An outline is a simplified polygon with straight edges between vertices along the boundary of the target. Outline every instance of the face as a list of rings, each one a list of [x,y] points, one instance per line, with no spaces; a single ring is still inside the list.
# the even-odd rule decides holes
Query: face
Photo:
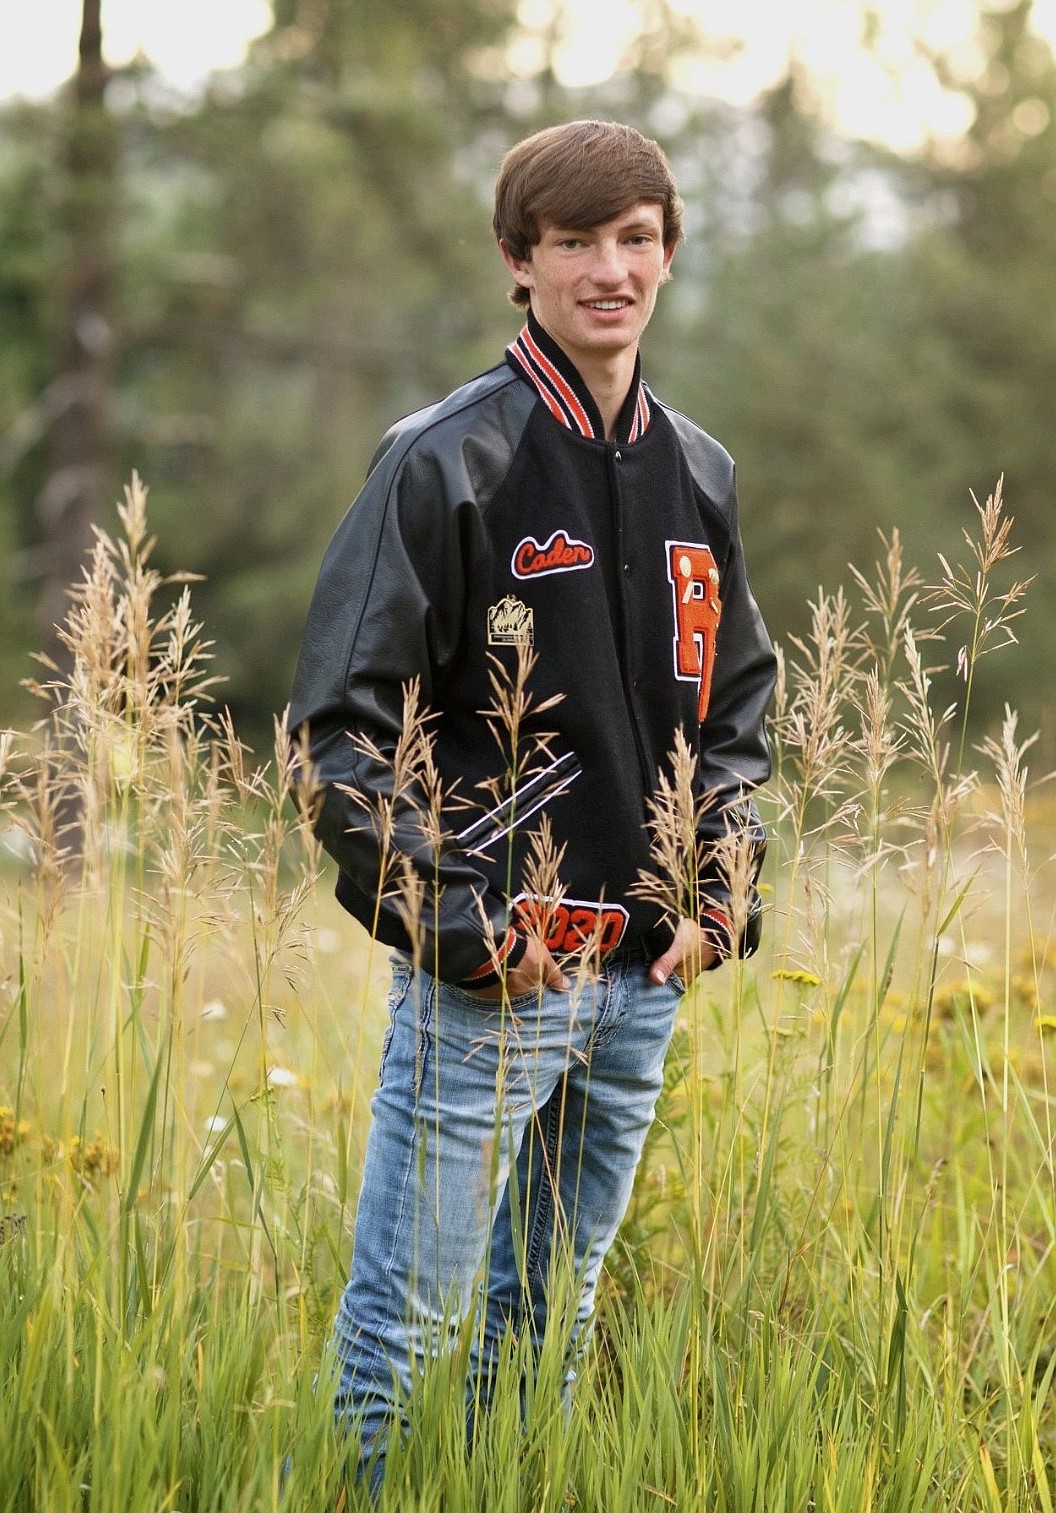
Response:
[[[534,315],[577,366],[622,354],[632,356],[653,311],[658,287],[667,277],[675,247],[664,248],[662,207],[643,201],[613,219],[581,232],[546,223],[540,229],[540,239],[526,259],[514,259],[503,244],[502,253],[517,283],[529,291]]]

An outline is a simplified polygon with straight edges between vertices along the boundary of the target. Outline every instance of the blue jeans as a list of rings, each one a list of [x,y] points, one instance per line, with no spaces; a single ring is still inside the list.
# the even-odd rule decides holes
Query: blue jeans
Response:
[[[577,984],[569,993],[540,992],[494,1006],[411,968],[403,957],[394,957],[389,1029],[383,1047],[356,1221],[351,1275],[336,1317],[333,1343],[338,1426],[360,1425],[363,1459],[376,1452],[372,1482],[380,1485],[385,1436],[403,1417],[413,1380],[425,1360],[453,1348],[469,1311],[479,1306],[467,1394],[487,1397],[487,1379],[506,1329],[527,1330],[538,1345],[545,1330],[551,1258],[560,1254],[578,1293],[568,1344],[570,1362],[587,1337],[601,1265],[629,1201],[633,1179],[662,1084],[664,1059],[683,988],[676,978],[661,988],[648,981],[646,953],[634,950],[605,959],[599,981]]]

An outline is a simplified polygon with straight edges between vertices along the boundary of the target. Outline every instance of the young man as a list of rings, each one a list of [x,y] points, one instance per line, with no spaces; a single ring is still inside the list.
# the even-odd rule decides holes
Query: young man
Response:
[[[765,838],[747,793],[770,772],[763,719],[774,681],[774,656],[746,579],[737,524],[733,462],[717,442],[656,399],[641,380],[638,346],[681,236],[681,200],[660,147],[623,125],[582,121],[536,133],[506,155],[496,187],[494,229],[527,322],[500,365],[395,427],[382,442],[365,485],[328,549],[310,613],[292,700],[291,723],[306,726],[319,793],[318,834],[339,865],[338,898],[395,954],[390,1012],[356,1222],[352,1274],[335,1323],[339,1418],[361,1422],[366,1452],[401,1415],[417,1362],[450,1346],[484,1286],[474,1337],[471,1391],[487,1393],[487,1372],[507,1329],[542,1339],[554,1256],[564,1257],[578,1297],[568,1351],[585,1338],[602,1261],[623,1214],[659,1090],[672,1023],[686,985],[736,949],[748,955],[759,939],[757,876]],[[691,753],[695,835],[683,860],[692,876],[666,879],[651,840],[651,806],[680,735]],[[406,769],[405,698],[413,685],[427,714],[437,779]],[[728,854],[748,855],[733,886]]]

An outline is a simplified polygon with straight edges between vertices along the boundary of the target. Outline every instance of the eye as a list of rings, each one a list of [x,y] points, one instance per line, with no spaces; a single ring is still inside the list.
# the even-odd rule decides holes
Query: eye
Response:
[[[574,250],[583,245],[581,238],[569,236],[560,239],[558,245],[562,248],[570,250]]]

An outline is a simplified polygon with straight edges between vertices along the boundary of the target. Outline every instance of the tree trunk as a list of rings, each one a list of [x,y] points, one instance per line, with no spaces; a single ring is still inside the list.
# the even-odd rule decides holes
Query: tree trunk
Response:
[[[67,250],[64,308],[55,389],[59,398],[49,437],[49,472],[38,502],[42,526],[40,618],[48,653],[63,662],[53,627],[64,618],[66,589],[77,579],[91,540],[91,521],[101,519],[114,491],[111,395],[114,334],[112,319],[114,267],[111,243],[117,164],[116,132],[104,104],[108,72],[102,56],[101,0],[83,0],[78,68],[70,87],[64,134],[64,214]]]

